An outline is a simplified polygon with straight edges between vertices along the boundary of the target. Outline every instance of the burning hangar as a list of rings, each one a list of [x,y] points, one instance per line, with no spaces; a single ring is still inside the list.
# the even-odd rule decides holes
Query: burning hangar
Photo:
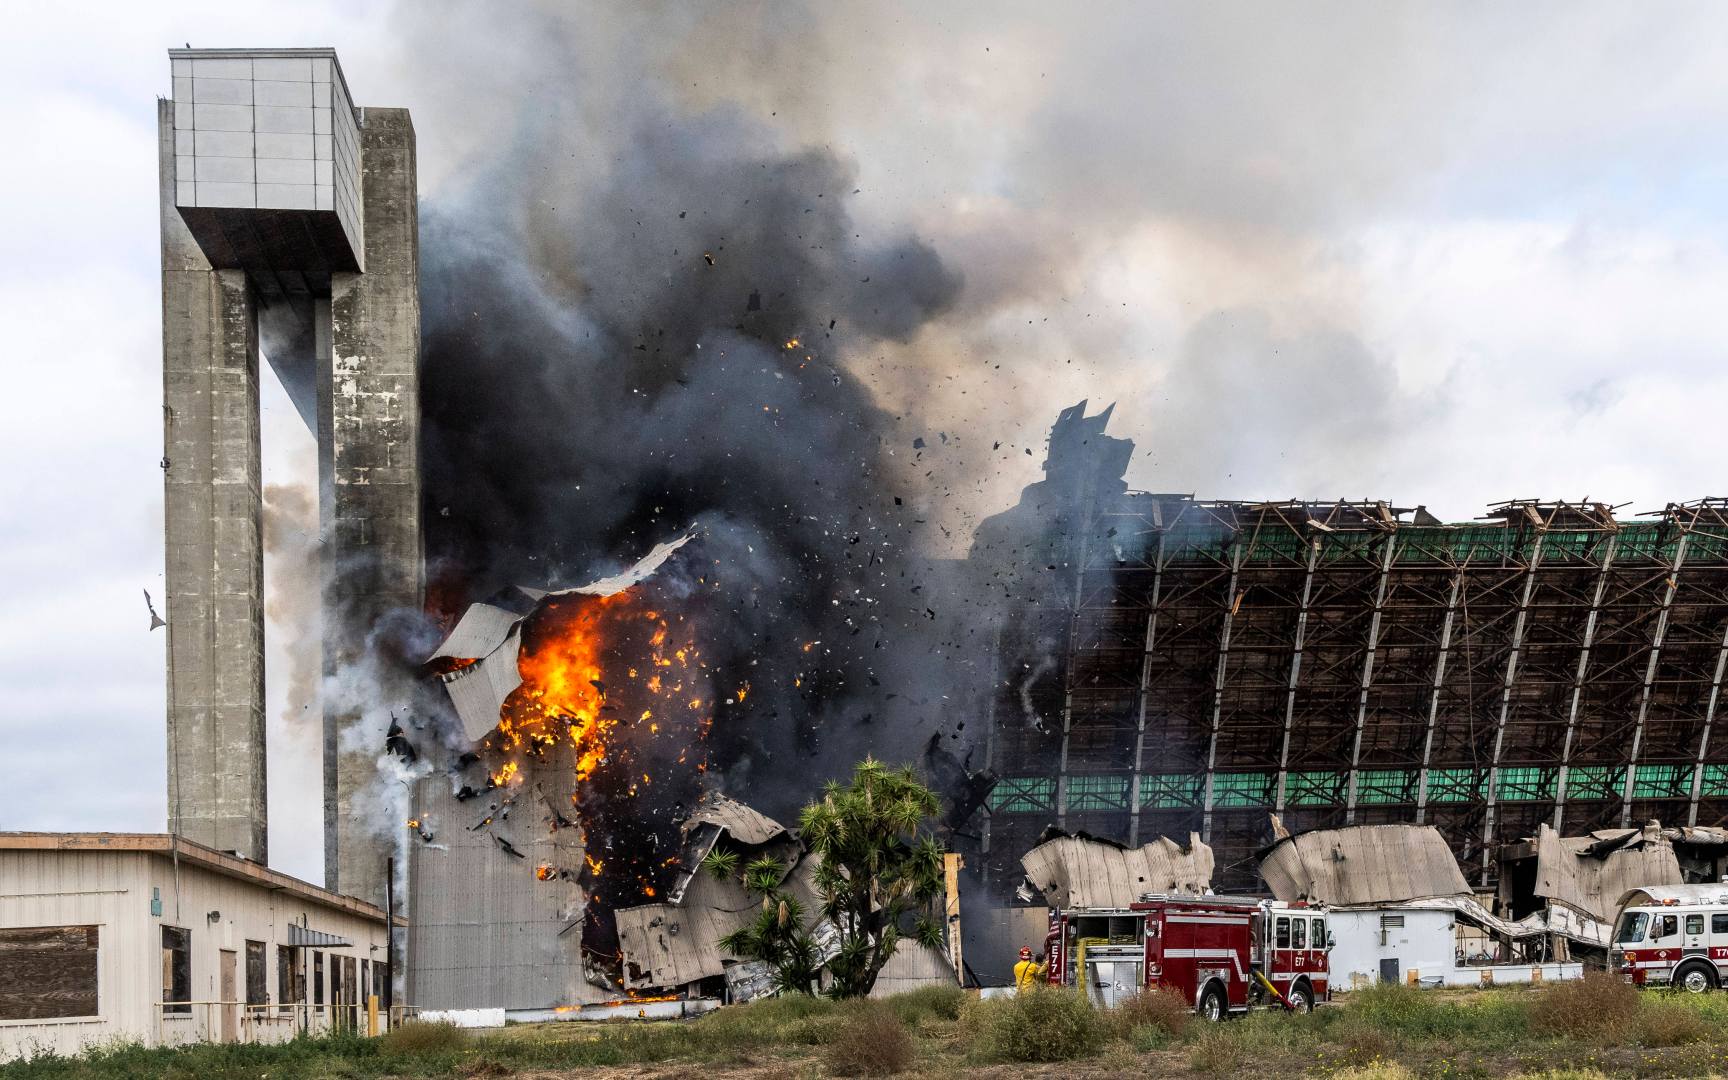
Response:
[[[1220,889],[1259,886],[1255,854],[1272,840],[1270,813],[1296,831],[1353,824],[1424,822],[1439,828],[1474,887],[1494,885],[1497,846],[1534,837],[1546,826],[1567,835],[1646,824],[1719,825],[1728,809],[1728,740],[1711,738],[1728,654],[1728,499],[1675,503],[1638,521],[1618,520],[1608,504],[1518,500],[1492,505],[1482,521],[1453,524],[1383,502],[1222,502],[1128,490],[1123,478],[1133,443],[1105,434],[1109,411],[1086,417],[1084,402],[1063,412],[1052,432],[1045,480],[1029,487],[1018,507],[982,523],[973,558],[1023,567],[982,584],[1007,596],[986,755],[998,780],[981,840],[990,874],[1007,883],[1019,877],[1018,859],[1049,825],[1138,845],[1153,837],[1198,835],[1216,851]]]
[[[1728,740],[1710,740],[1728,653],[1728,500],[1702,499],[1627,522],[1605,503],[1513,500],[1457,525],[1383,502],[1224,502],[1128,490],[1124,477],[1134,444],[1106,433],[1110,411],[1087,417],[1084,401],[1058,417],[1044,470],[1017,506],[980,524],[965,573],[992,612],[994,678],[956,712],[988,720],[948,826],[995,897],[1012,895],[1026,855],[1051,826],[1141,847],[1157,837],[1198,838],[1220,889],[1261,887],[1256,854],[1274,840],[1272,814],[1295,831],[1400,822],[1435,825],[1475,890],[1497,883],[1500,849],[1546,835],[1720,824],[1728,807]],[[170,831],[266,862],[258,359],[268,358],[318,440],[325,579],[325,674],[382,680],[366,704],[332,693],[325,702],[326,862],[330,889],[381,901],[395,836],[416,835],[407,888],[416,929],[410,952],[416,1001],[544,1007],[616,993],[582,953],[622,955],[617,927],[593,926],[587,903],[602,860],[642,918],[623,924],[642,956],[632,989],[688,967],[714,979],[712,952],[649,940],[674,915],[649,883],[675,880],[703,785],[693,739],[642,742],[631,755],[569,760],[536,754],[548,721],[578,716],[599,731],[609,706],[642,718],[665,706],[686,728],[744,700],[747,685],[707,686],[678,714],[660,692],[576,679],[555,712],[504,714],[534,653],[518,624],[537,604],[564,605],[571,619],[606,619],[638,657],[699,668],[689,628],[636,599],[606,600],[648,577],[557,593],[517,588],[447,641],[439,670],[465,729],[444,748],[471,786],[421,768],[402,818],[380,752],[415,753],[399,727],[385,735],[377,700],[412,697],[416,656],[385,655],[391,616],[425,610],[420,452],[418,242],[414,131],[406,110],[354,108],[332,50],[173,50],[174,98],[159,102],[163,272]],[[593,775],[617,798],[650,791],[656,810],[608,836],[570,795]],[[481,760],[496,720],[521,755]],[[1178,873],[1189,857],[1174,843],[1161,857]]]

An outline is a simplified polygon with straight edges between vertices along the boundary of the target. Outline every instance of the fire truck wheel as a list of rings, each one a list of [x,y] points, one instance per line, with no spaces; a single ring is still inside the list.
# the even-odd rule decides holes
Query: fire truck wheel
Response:
[[[1314,998],[1313,992],[1309,984],[1303,982],[1295,985],[1286,995],[1294,1012],[1306,1014],[1312,1011]]]
[[[1217,982],[1212,982],[1203,992],[1196,1009],[1198,1016],[1209,1022],[1218,1022],[1224,1019],[1227,1009],[1224,992]]]
[[[1691,993],[1700,993],[1715,989],[1717,981],[1713,971],[1706,965],[1694,962],[1683,966],[1676,975],[1674,985]]]

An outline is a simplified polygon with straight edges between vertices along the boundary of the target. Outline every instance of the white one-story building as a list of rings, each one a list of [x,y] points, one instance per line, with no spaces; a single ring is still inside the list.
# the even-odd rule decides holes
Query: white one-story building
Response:
[[[234,856],[166,834],[0,833],[0,1061],[48,1051],[71,1055],[95,1043],[124,1042],[163,1045],[202,1041],[282,1041],[298,1033],[344,1026],[369,1030],[374,997],[383,998],[390,976],[385,911]]]
[[[1482,923],[1512,926],[1490,916],[1477,905],[1461,898],[1433,898],[1424,900],[1353,908],[1333,908],[1328,912],[1334,943],[1328,958],[1333,989],[1348,990],[1380,982],[1399,982],[1422,987],[1491,985],[1548,981],[1582,977],[1582,964],[1545,956],[1545,937],[1526,938],[1515,944],[1490,932]]]

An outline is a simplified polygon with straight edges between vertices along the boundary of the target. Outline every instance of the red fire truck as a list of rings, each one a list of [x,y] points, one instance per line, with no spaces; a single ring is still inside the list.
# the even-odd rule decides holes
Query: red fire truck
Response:
[[[1304,1013],[1329,997],[1328,952],[1331,944],[1324,908],[1241,896],[1149,894],[1125,908],[1051,909],[1046,947],[1050,984],[1084,987],[1095,1004],[1110,1006],[1148,986],[1181,994],[1209,1021],[1269,1004]]]
[[[1619,918],[1610,948],[1610,965],[1625,978],[1637,986],[1670,986],[1696,993],[1713,990],[1728,983],[1728,883],[1651,886],[1629,891],[1621,897]]]

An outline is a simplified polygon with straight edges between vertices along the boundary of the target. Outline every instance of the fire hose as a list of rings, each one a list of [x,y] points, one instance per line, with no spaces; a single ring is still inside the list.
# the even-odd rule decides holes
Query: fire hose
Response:
[[[1276,1000],[1280,1002],[1286,1010],[1295,1011],[1295,1006],[1281,993],[1277,989],[1258,967],[1252,969],[1255,977]]]

